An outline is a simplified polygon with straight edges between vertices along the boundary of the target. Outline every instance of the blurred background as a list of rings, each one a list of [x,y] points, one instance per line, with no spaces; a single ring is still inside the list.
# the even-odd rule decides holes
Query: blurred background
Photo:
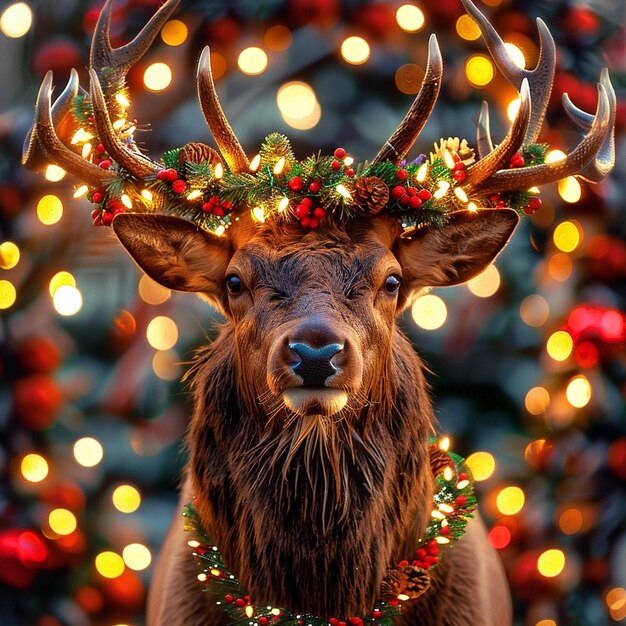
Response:
[[[58,92],[75,66],[85,86],[89,39],[102,3],[73,0],[6,2],[0,4],[0,620],[2,626],[142,625],[145,595],[155,557],[174,510],[177,483],[186,455],[181,440],[189,415],[188,398],[179,380],[198,345],[214,336],[218,314],[193,296],[170,293],[139,273],[105,227],[92,227],[88,200],[72,198],[77,186],[54,166],[39,177],[20,168],[21,143],[31,122],[37,89],[45,71],[53,69]],[[476,0],[508,43],[515,62],[533,67],[538,56],[535,16],[546,20],[559,46],[555,85],[542,138],[554,150],[568,151],[580,138],[559,103],[566,91],[578,106],[593,113],[600,68],[608,65],[618,96],[616,169],[608,181],[594,187],[571,178],[542,189],[542,209],[523,221],[507,251],[486,272],[468,285],[435,292],[418,300],[401,323],[427,362],[441,428],[474,470],[483,515],[505,564],[514,597],[517,626],[607,625],[626,620],[626,241],[625,166],[626,8],[623,0]],[[195,98],[195,63],[204,44],[211,43],[213,69],[222,104],[247,153],[254,156],[264,136],[275,130],[288,134],[299,157],[343,147],[360,162],[373,156],[401,119],[420,86],[426,60],[428,33],[437,32],[445,59],[445,81],[440,100],[413,153],[428,152],[439,137],[460,136],[474,142],[476,117],[483,99],[490,101],[494,140],[503,138],[515,110],[516,94],[492,65],[474,22],[463,14],[459,0],[363,2],[356,0],[183,0],[179,11],[128,77],[132,109],[152,156],[191,140],[211,142]],[[158,0],[116,0],[111,34],[116,45],[129,40],[159,6]]]

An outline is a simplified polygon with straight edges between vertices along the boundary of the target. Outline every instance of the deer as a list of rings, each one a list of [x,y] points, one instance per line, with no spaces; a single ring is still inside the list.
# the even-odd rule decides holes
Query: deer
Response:
[[[541,50],[535,69],[520,69],[510,60],[500,36],[470,0],[461,0],[468,14],[478,23],[496,66],[520,94],[520,108],[505,137],[494,145],[485,103],[478,118],[476,155],[464,142],[443,141],[436,155],[409,163],[405,161],[435,106],[443,79],[443,61],[435,34],[430,37],[424,82],[405,117],[374,158],[356,171],[347,167],[343,148],[331,157],[298,165],[281,138],[264,156],[249,160],[224,114],[213,81],[208,47],[203,50],[197,69],[198,100],[218,150],[203,144],[187,144],[169,164],[151,159],[136,145],[131,124],[125,121],[124,74],[143,55],[179,1],[167,0],[130,44],[112,49],[109,37],[111,0],[107,0],[95,28],[90,56],[90,91],[81,89],[76,71],[52,105],[52,74],[46,74],[36,102],[35,121],[25,143],[23,164],[36,171],[53,161],[89,187],[95,224],[111,225],[118,240],[143,272],[168,289],[198,294],[225,317],[215,340],[199,349],[189,373],[194,407],[186,439],[189,457],[180,491],[180,503],[161,550],[148,597],[147,623],[198,625],[229,623],[352,626],[376,624],[505,626],[512,623],[512,603],[502,563],[488,540],[485,524],[472,510],[471,475],[431,439],[438,432],[423,363],[395,321],[424,291],[466,283],[492,263],[513,235],[523,211],[512,207],[522,196],[526,213],[537,208],[535,187],[575,175],[595,184],[606,178],[614,164],[615,95],[606,70],[602,71],[595,114],[580,110],[564,95],[563,107],[584,136],[561,162],[536,162],[528,146],[535,145],[545,117],[555,71],[555,44],[545,23],[537,18]],[[82,123],[98,141],[101,155],[96,157],[75,140]],[[455,497],[448,505],[438,499],[447,488]],[[421,539],[435,523],[436,536],[424,544]],[[76,105],[87,106],[85,119],[76,119]],[[214,577],[218,592],[206,587]],[[456,527],[458,541],[448,539]]]

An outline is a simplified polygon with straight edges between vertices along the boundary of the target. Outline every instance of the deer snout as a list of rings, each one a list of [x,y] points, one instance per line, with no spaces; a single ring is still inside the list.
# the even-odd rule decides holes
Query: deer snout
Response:
[[[293,342],[289,344],[289,349],[297,355],[298,360],[291,367],[294,372],[301,378],[304,386],[325,386],[327,379],[337,373],[338,368],[333,362],[333,357],[338,353],[342,351],[344,347],[344,343],[330,343],[318,348],[314,348],[306,343],[297,342]]]

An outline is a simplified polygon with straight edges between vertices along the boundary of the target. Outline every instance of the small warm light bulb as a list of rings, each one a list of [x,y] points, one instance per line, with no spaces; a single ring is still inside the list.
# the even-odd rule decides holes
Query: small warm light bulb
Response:
[[[462,480],[457,483],[456,487],[461,490],[470,485],[469,480]]]
[[[478,208],[476,204],[477,203],[471,202],[468,205],[468,210],[471,212],[475,212],[479,209]]]
[[[132,203],[130,197],[126,194],[122,194],[121,199],[122,204],[128,209],[132,208]]]
[[[261,158],[260,154],[257,154],[252,160],[250,163],[249,168],[251,172],[256,172],[260,166]]]
[[[66,174],[65,170],[58,166],[53,164],[47,166],[45,173],[45,177],[48,181],[53,182],[58,182],[64,178]]]
[[[466,193],[463,188],[459,187],[455,187],[455,194],[460,201],[464,203],[467,203],[469,199]]]
[[[147,201],[152,203],[153,197],[153,196],[152,192],[147,189],[143,189],[141,192],[141,196]]]
[[[192,540],[188,541],[188,546],[192,548],[196,548],[200,546],[202,544],[196,540]]]
[[[254,610],[252,606],[251,605],[247,605],[245,609],[246,616],[249,618],[251,618],[254,614]]]
[[[88,185],[80,185],[75,191],[73,195],[73,198],[77,199],[83,196],[87,193],[88,189]]]
[[[438,190],[432,195],[436,199],[440,199],[444,197],[447,193],[450,187],[450,183],[446,181],[439,181],[438,184]]]
[[[86,134],[84,129],[83,128],[79,128],[74,134],[69,142],[73,145],[75,145],[79,143],[84,136]]]
[[[265,222],[265,214],[263,208],[259,206],[253,208],[252,212],[254,217],[258,222],[263,223]]]
[[[201,573],[197,575],[197,577],[198,581],[203,582],[205,582],[206,581],[208,577],[207,577],[206,573]]]
[[[401,601],[407,601],[411,598],[407,595],[402,593],[397,595],[397,599]]]
[[[222,236],[226,230],[224,225],[220,225],[215,229],[214,234],[217,236]]]
[[[454,508],[451,506],[445,503],[441,503],[438,507],[440,511],[445,512],[443,513],[449,514],[454,512]]]
[[[417,182],[423,182],[426,178],[428,171],[428,162],[424,162],[419,168],[416,174],[416,178]]]
[[[130,103],[127,97],[122,93],[117,93],[115,97],[116,101],[122,106],[125,107],[129,107]]]
[[[437,543],[442,545],[450,543],[450,541],[448,538],[441,536],[436,537],[436,539]]]
[[[433,510],[431,513],[431,517],[438,520],[442,520],[445,519],[445,515],[441,512],[437,510]]]
[[[336,188],[337,192],[345,198],[350,200],[351,196],[350,191],[342,184],[340,184],[336,186]]]
[[[198,198],[202,196],[202,192],[199,190],[193,190],[187,195],[187,199],[189,200],[193,200]]]
[[[354,158],[350,156],[346,156],[343,161],[345,166],[349,166],[353,164],[354,162]]]
[[[126,123],[126,119],[117,119],[113,124],[113,128],[116,130],[121,130],[124,126]]]
[[[215,167],[214,170],[214,176],[216,179],[220,179],[223,177],[224,173],[224,169],[222,163],[218,162]]]
[[[448,436],[444,436],[439,442],[439,449],[440,449],[444,451],[448,451],[450,444],[450,440]]]
[[[83,146],[82,152],[81,154],[83,159],[87,159],[90,154],[91,154],[92,150],[92,144],[90,143],[85,143]]]
[[[444,152],[444,161],[446,165],[449,169],[453,169],[455,165],[455,161],[450,151],[446,149]]]
[[[447,465],[444,469],[443,474],[444,479],[448,482],[450,482],[453,478],[453,474],[452,469],[448,466]]]
[[[278,205],[278,212],[282,212],[286,209],[289,204],[289,200],[287,197],[283,197]]]
[[[285,157],[281,157],[277,162],[275,166],[274,167],[273,172],[276,176],[277,175],[281,174],[284,168],[285,164]]]

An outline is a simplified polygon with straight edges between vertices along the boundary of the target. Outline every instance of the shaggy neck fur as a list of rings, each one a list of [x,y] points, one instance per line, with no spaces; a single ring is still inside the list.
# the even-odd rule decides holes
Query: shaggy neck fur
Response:
[[[214,343],[200,351],[193,372],[196,407],[188,441],[191,451],[191,472],[200,518],[209,535],[221,549],[226,562],[257,601],[323,616],[364,614],[371,610],[388,567],[411,554],[427,523],[431,500],[431,481],[427,445],[434,421],[420,362],[406,339],[394,330],[392,348],[376,381],[369,381],[369,391],[332,418],[301,417],[285,413],[283,408],[265,412],[243,377],[247,368],[233,349],[233,330],[227,323]]]

